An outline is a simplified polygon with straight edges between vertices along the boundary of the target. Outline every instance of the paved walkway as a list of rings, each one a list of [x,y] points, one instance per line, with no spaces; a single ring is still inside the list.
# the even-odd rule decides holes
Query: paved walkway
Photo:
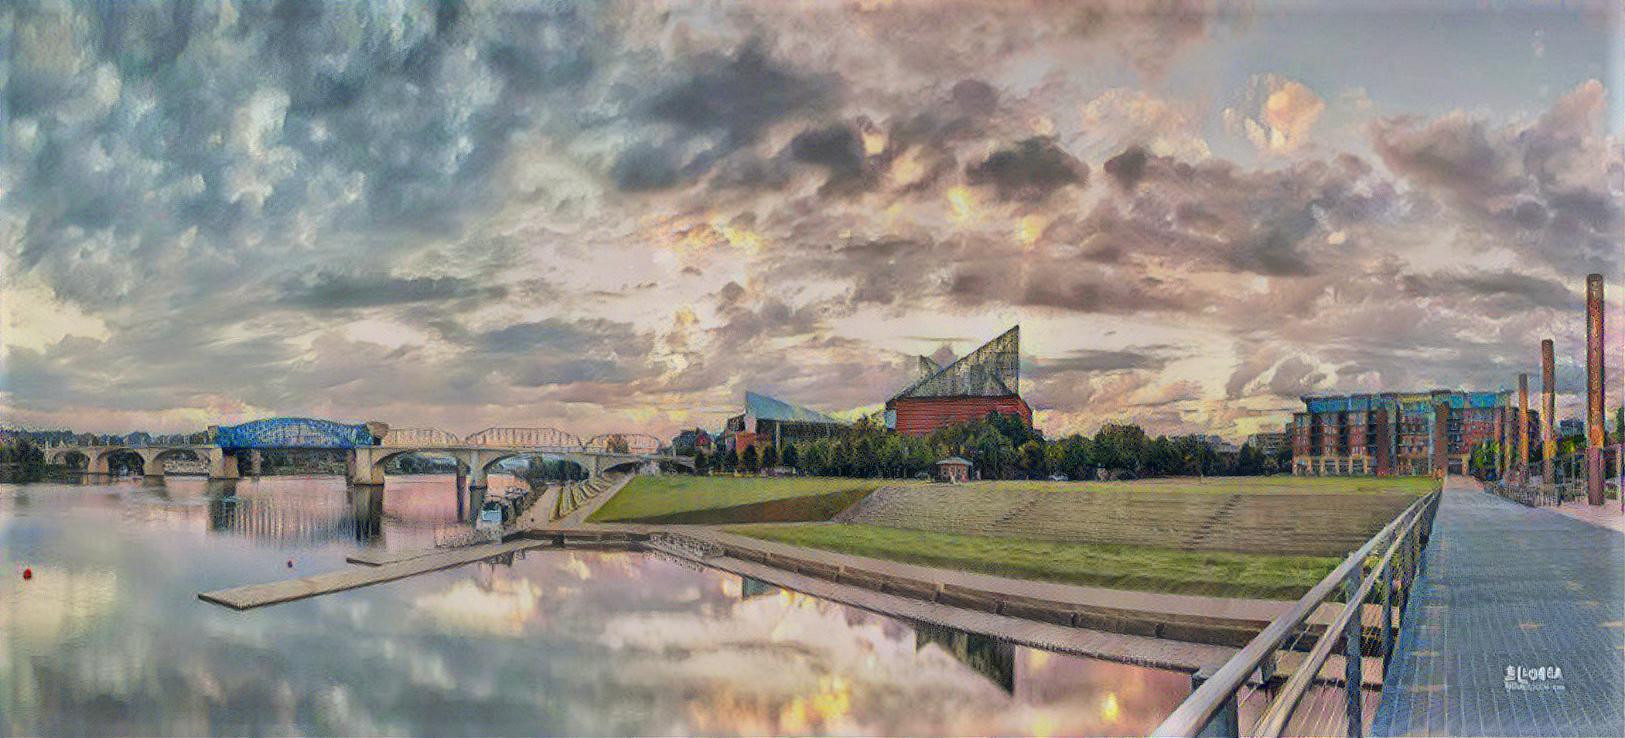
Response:
[[[1584,500],[1570,500],[1557,507],[1547,508],[1565,515],[1598,526],[1625,533],[1625,510],[1617,500],[1606,500],[1602,506],[1591,506]]]
[[[1621,736],[1625,730],[1625,535],[1547,510],[1529,508],[1481,491],[1474,482],[1454,476],[1446,485],[1422,570],[1371,733],[1375,735]]]

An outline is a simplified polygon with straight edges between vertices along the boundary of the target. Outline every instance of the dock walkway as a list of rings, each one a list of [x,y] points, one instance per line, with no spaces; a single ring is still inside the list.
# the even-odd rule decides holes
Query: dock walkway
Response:
[[[1446,484],[1417,585],[1371,732],[1376,735],[1620,736],[1625,730],[1625,535],[1542,509],[1529,508],[1484,492],[1471,480],[1454,477]]]
[[[353,568],[263,584],[249,585],[198,594],[199,599],[239,610],[243,610],[316,596],[396,580],[415,575],[458,566],[527,549],[550,545],[548,541],[522,538],[511,541],[440,550],[363,568]]]

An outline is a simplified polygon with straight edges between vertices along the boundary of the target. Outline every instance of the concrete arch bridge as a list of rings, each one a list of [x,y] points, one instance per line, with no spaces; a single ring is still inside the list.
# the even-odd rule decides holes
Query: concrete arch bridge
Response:
[[[522,457],[545,457],[572,461],[593,477],[615,470],[656,474],[663,463],[693,470],[693,459],[662,450],[659,439],[644,433],[606,433],[585,439],[554,428],[489,428],[463,437],[433,428],[391,428],[386,424],[374,422],[353,425],[308,418],[272,418],[231,426],[211,426],[204,444],[126,443],[95,438],[91,443],[53,445],[47,449],[47,463],[70,465],[92,474],[109,474],[111,457],[124,452],[140,456],[146,477],[164,475],[163,460],[188,455],[207,466],[210,479],[236,479],[241,475],[245,461],[251,474],[257,472],[260,453],[267,450],[337,449],[346,451],[348,482],[359,485],[382,485],[385,480],[385,466],[391,459],[408,454],[449,456],[458,462],[459,487],[485,488],[490,471],[505,460]]]

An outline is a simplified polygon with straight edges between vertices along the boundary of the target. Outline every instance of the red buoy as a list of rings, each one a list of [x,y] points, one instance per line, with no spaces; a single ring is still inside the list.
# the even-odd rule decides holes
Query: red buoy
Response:
[[[25,567],[22,574],[24,580],[28,580],[32,578],[32,572],[31,568]]]

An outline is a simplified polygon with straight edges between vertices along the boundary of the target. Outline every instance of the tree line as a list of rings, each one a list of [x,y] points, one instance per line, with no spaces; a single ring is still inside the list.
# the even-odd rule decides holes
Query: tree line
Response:
[[[1152,437],[1136,424],[1107,424],[1094,437],[1076,433],[1052,441],[1014,415],[991,413],[984,418],[948,426],[922,437],[897,434],[868,418],[830,437],[785,444],[782,452],[771,444],[751,445],[714,454],[695,453],[696,472],[753,473],[785,467],[803,475],[902,478],[932,473],[935,462],[951,455],[971,461],[981,479],[1040,479],[1062,474],[1070,479],[1129,478],[1181,475],[1221,476],[1278,473],[1290,470],[1290,450],[1269,457],[1247,444],[1236,455],[1219,454],[1199,435]]]
[[[41,447],[26,437],[19,436],[0,441],[0,480],[9,481],[38,481],[43,478],[46,467],[44,451]]]

